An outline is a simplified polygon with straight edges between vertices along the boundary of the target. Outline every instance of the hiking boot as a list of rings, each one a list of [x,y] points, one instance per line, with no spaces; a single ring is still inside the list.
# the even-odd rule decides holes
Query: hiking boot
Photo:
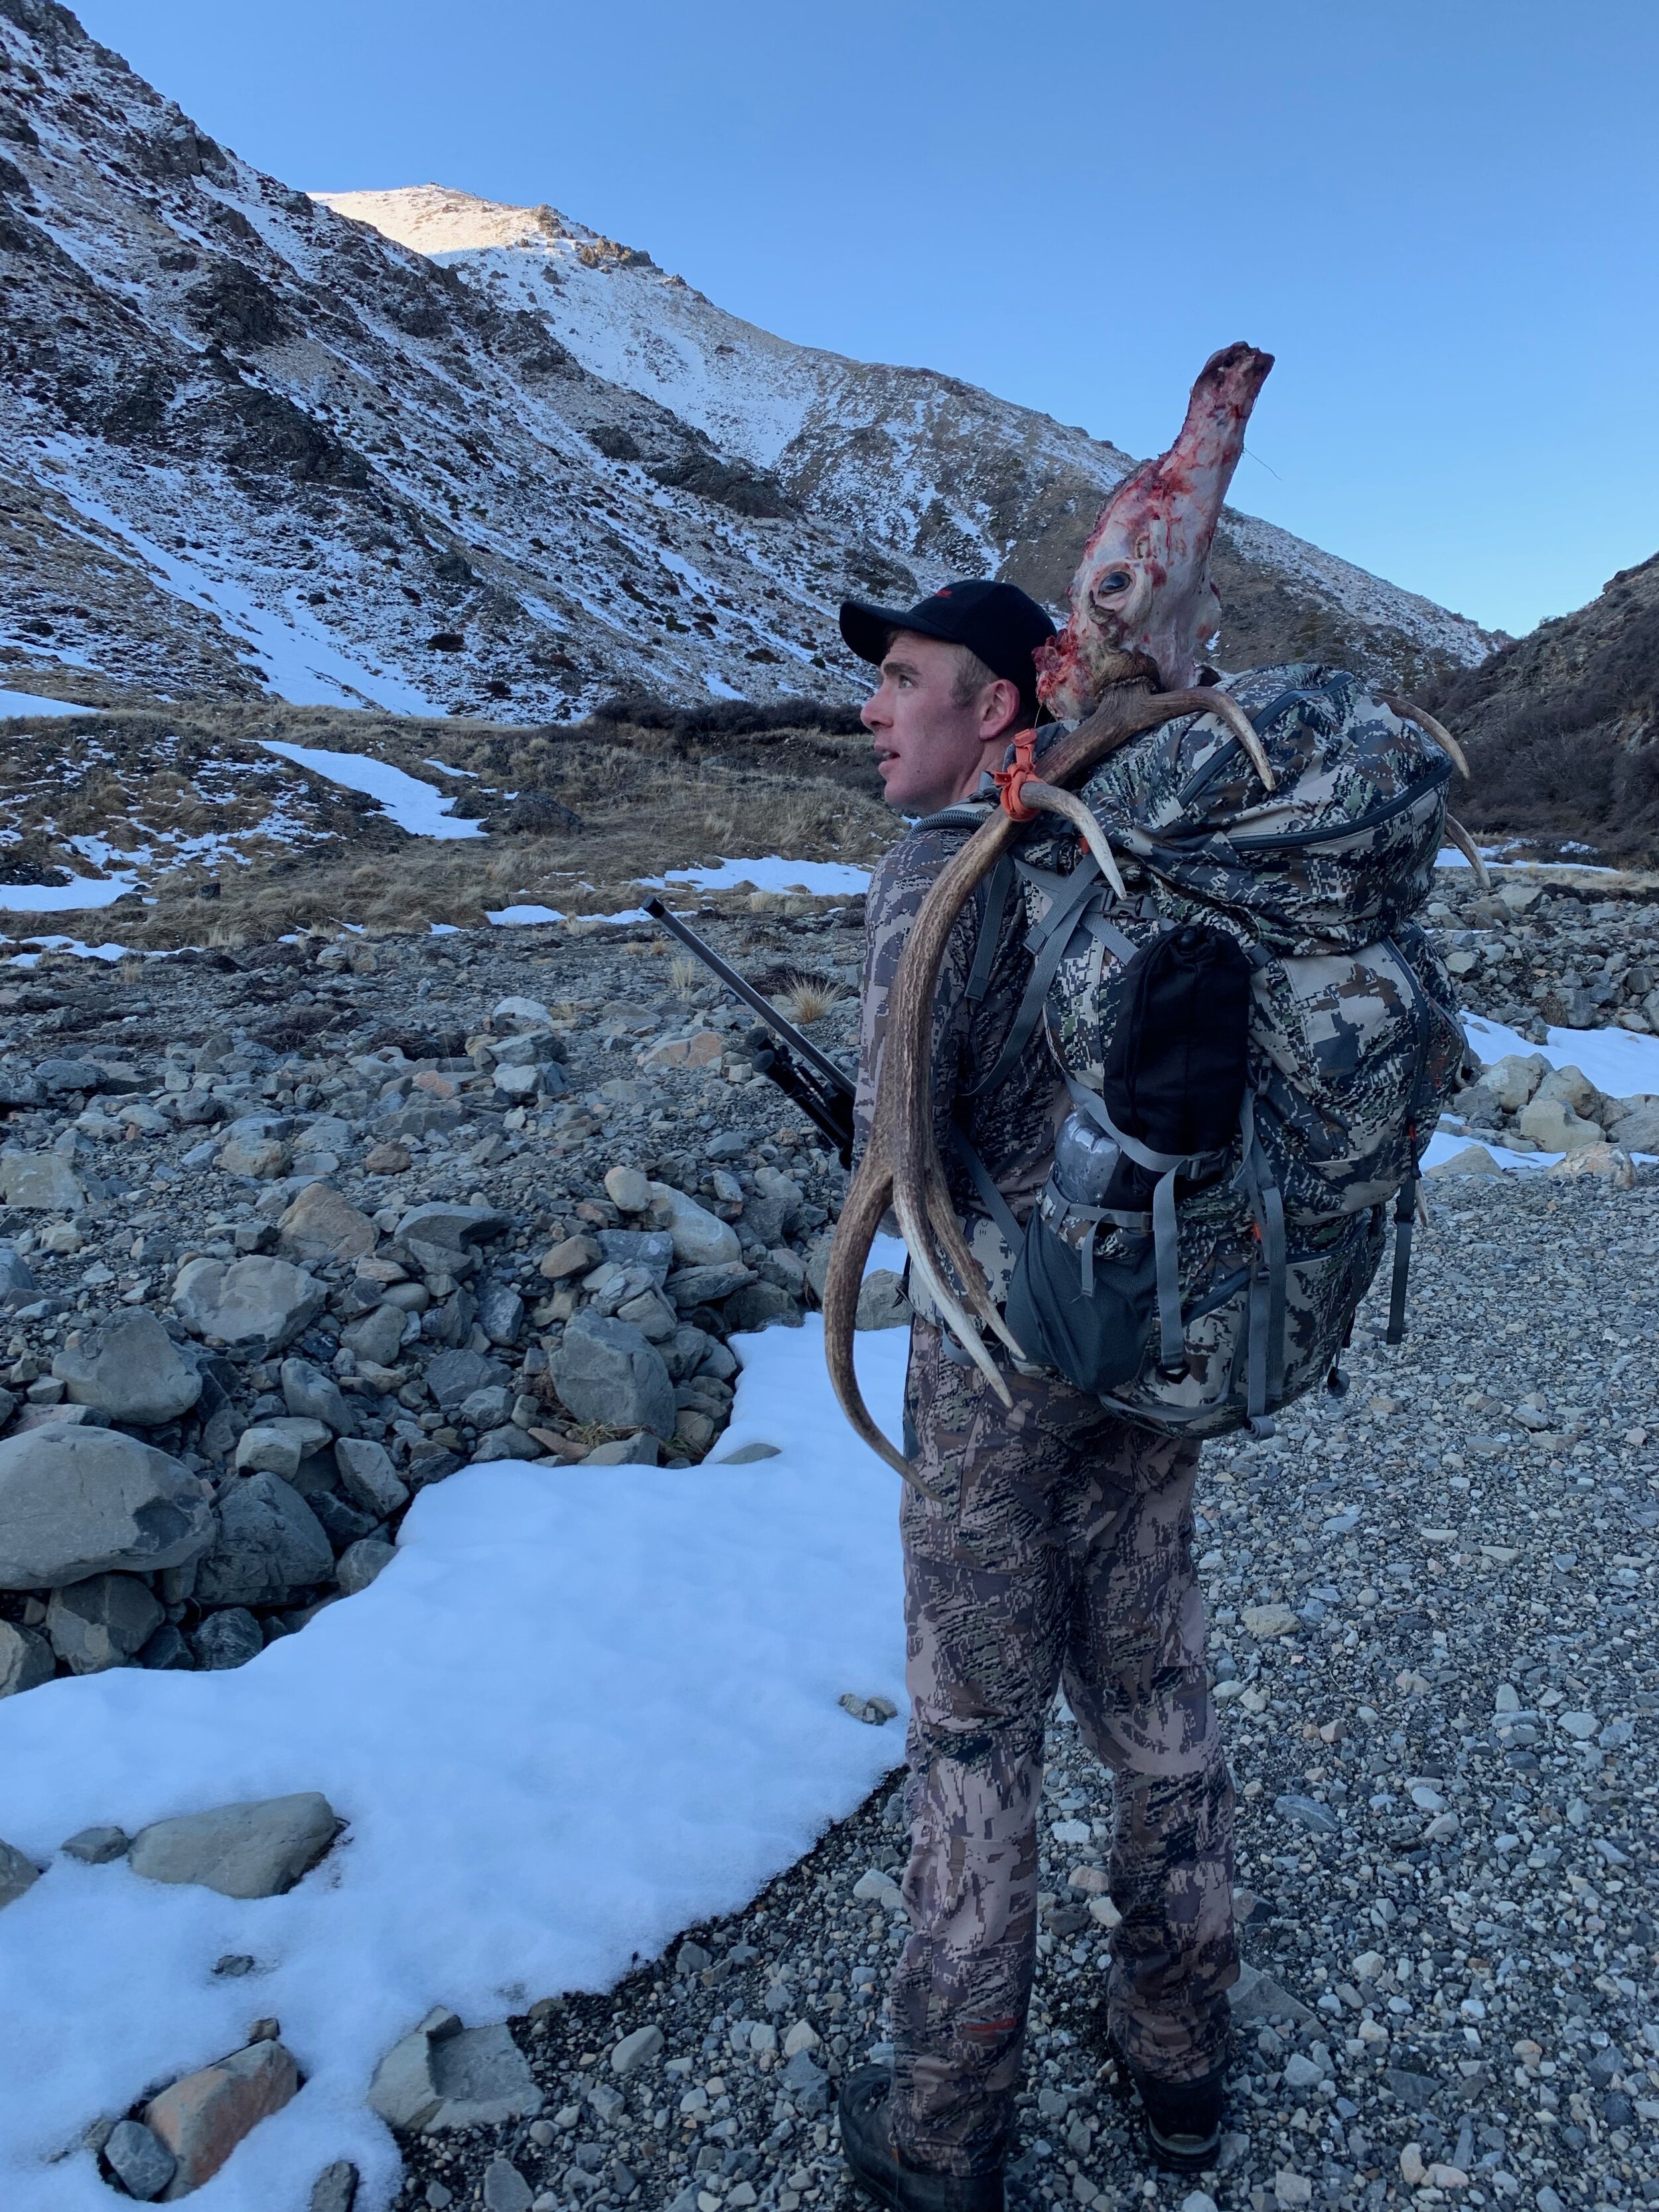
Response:
[[[1188,2175],[1204,2172],[1214,2165],[1220,2146],[1225,2075],[1224,2065],[1197,2081],[1173,2081],[1148,2075],[1131,2064],[1114,2039],[1109,2046],[1121,2082],[1132,2082],[1140,2101],[1145,2130],[1154,2160],[1165,2171]]]
[[[838,2098],[838,2119],[844,2154],[857,2185],[890,2212],[1004,2212],[1004,2179],[1001,2168],[990,2174],[963,2177],[929,2172],[902,2162],[891,2134],[892,2070],[873,2063],[859,2069],[845,2078]]]

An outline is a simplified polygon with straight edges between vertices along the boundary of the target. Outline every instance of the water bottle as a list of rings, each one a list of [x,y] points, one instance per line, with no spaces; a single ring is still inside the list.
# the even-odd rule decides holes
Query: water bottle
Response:
[[[1059,1190],[1070,1203],[1088,1207],[1101,1206],[1121,1156],[1118,1144],[1083,1115],[1070,1113],[1060,1124],[1055,1140],[1054,1179]]]

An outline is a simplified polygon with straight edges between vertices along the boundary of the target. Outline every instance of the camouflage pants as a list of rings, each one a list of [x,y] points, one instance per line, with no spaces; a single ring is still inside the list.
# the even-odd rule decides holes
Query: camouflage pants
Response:
[[[896,2137],[906,2159],[928,2170],[965,2175],[991,2171],[1007,2152],[1037,1947],[1037,1823],[1046,1720],[1060,1683],[1088,1745],[1115,1776],[1109,1891],[1123,1919],[1112,1936],[1108,2017],[1135,2066],[1177,2081],[1208,2074],[1225,2052],[1228,1988],[1237,1979],[1231,1908],[1233,1795],[1206,1684],[1204,1613],[1190,1554],[1198,1447],[1132,1428],[1066,1384],[1009,1375],[1015,1408],[1005,1410],[976,1373],[944,1359],[937,1331],[918,1321],[913,1331],[907,1410],[923,1468],[945,1502],[939,1505],[906,1487],[902,1510],[907,1591],[910,1859],[902,1886],[911,1929],[893,1977]],[[1048,1879],[1069,1898],[1060,1868]]]

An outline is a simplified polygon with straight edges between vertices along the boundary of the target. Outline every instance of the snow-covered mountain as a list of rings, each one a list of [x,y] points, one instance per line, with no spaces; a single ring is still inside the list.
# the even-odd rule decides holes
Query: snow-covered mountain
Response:
[[[308,198],[223,150],[50,0],[0,0],[0,678],[78,692],[258,696],[565,720],[620,689],[698,697],[855,696],[860,673],[838,641],[834,606],[846,591],[902,598],[951,574],[993,569],[1055,599],[1102,495],[1131,464],[1119,450],[933,372],[864,365],[793,345],[728,317],[648,258],[544,209],[506,209],[441,189]],[[1480,659],[1492,641],[1473,625],[1246,516],[1231,516],[1218,559],[1232,663],[1314,651],[1356,660],[1406,684]]]

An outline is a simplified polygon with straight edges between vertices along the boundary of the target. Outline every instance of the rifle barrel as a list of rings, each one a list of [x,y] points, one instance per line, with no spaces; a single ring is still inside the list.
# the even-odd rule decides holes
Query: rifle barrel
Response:
[[[712,972],[752,1009],[794,1051],[805,1060],[837,1093],[852,1097],[855,1086],[838,1066],[775,1010],[771,1003],[655,896],[646,901],[644,911],[667,928]]]

